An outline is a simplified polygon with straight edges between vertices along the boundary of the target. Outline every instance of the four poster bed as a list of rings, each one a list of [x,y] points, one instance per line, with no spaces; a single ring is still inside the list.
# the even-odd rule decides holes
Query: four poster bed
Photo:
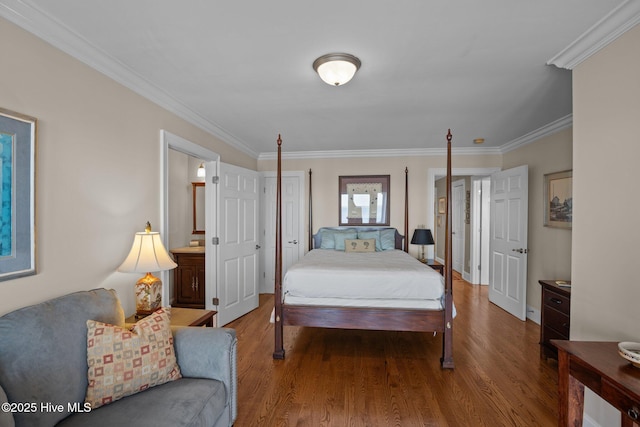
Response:
[[[405,212],[404,237],[392,227],[321,227],[316,235],[312,235],[311,196],[311,170],[309,174],[309,251],[297,264],[290,267],[284,280],[282,276],[281,151],[282,139],[278,136],[276,208],[276,252],[274,309],[275,341],[274,359],[283,359],[285,355],[283,344],[283,326],[300,326],[349,329],[432,332],[442,333],[443,341],[441,364],[442,368],[454,368],[452,349],[452,321],[454,314],[452,291],[451,246],[451,131],[447,135],[447,156],[445,266],[445,277],[408,255],[408,170],[405,168]]]

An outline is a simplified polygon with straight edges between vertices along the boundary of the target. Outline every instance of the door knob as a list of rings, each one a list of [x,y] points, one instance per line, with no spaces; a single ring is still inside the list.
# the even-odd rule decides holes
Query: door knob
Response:
[[[261,246],[256,244],[255,249],[258,250],[262,247]]]
[[[298,244],[297,240],[292,240],[294,241],[288,241],[288,243],[297,244]]]
[[[528,252],[528,250],[526,249],[520,248],[518,249],[512,249],[512,251],[517,252],[523,254],[527,254]]]

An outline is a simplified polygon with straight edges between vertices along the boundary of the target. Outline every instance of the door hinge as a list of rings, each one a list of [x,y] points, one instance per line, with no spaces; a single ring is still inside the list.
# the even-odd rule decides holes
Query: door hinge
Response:
[[[212,244],[215,245],[219,245],[219,237],[213,237],[212,240]]]
[[[219,176],[212,176],[212,183],[215,184],[219,184],[220,179]]]
[[[219,305],[219,298],[215,297],[216,298],[212,298],[212,304],[215,305]]]

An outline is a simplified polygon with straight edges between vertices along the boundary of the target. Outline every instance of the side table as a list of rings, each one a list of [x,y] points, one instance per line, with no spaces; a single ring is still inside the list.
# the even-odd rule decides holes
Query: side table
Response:
[[[583,424],[584,397],[584,390],[586,386],[621,412],[621,426],[626,427],[637,426],[640,419],[640,370],[618,355],[617,342],[587,342],[560,340],[553,340],[550,342],[558,348],[558,356],[559,426],[578,426]]]
[[[197,326],[216,327],[216,317],[217,311],[201,309],[193,309],[187,308],[171,307],[171,326]],[[125,319],[125,325],[128,326],[135,324],[140,319],[133,315]]]
[[[433,269],[439,272],[440,274],[444,276],[444,265],[439,263],[433,259],[426,259],[425,261],[419,260]]]

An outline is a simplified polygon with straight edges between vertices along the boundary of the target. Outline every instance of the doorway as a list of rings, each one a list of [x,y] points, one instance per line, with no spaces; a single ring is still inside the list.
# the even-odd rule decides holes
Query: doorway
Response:
[[[219,154],[162,129],[161,135],[161,220],[160,231],[166,246],[170,228],[169,224],[172,220],[169,207],[169,186],[170,172],[169,167],[170,149],[183,154],[200,159],[204,162],[206,176],[216,176],[219,166]],[[217,297],[216,280],[215,270],[216,272],[217,246],[205,244],[205,308],[211,310],[217,309],[212,302],[212,298]],[[216,202],[215,185],[205,186],[205,204],[204,208],[205,220],[205,232],[204,237],[205,243],[210,241],[216,231],[212,213],[216,211],[215,200]],[[163,286],[163,305],[170,305],[171,298],[169,286]],[[160,279],[166,284],[171,283],[169,278],[173,271],[163,271]],[[184,185],[191,185],[186,181]]]
[[[428,170],[427,185],[427,206],[434,207],[431,209],[427,209],[427,222],[433,229],[437,229],[436,214],[438,207],[436,203],[436,180],[446,177],[446,168],[432,168]],[[485,177],[501,170],[497,167],[489,168],[452,168],[452,179],[463,176],[480,177]],[[427,246],[427,252],[426,257],[436,259],[441,262],[445,261],[441,257],[437,257],[434,251],[434,246]],[[470,232],[471,236],[479,232],[481,224],[470,221]],[[471,276],[468,271],[460,271],[464,280],[473,283]],[[469,242],[470,238],[465,241]],[[488,264],[486,269],[488,272]]]

